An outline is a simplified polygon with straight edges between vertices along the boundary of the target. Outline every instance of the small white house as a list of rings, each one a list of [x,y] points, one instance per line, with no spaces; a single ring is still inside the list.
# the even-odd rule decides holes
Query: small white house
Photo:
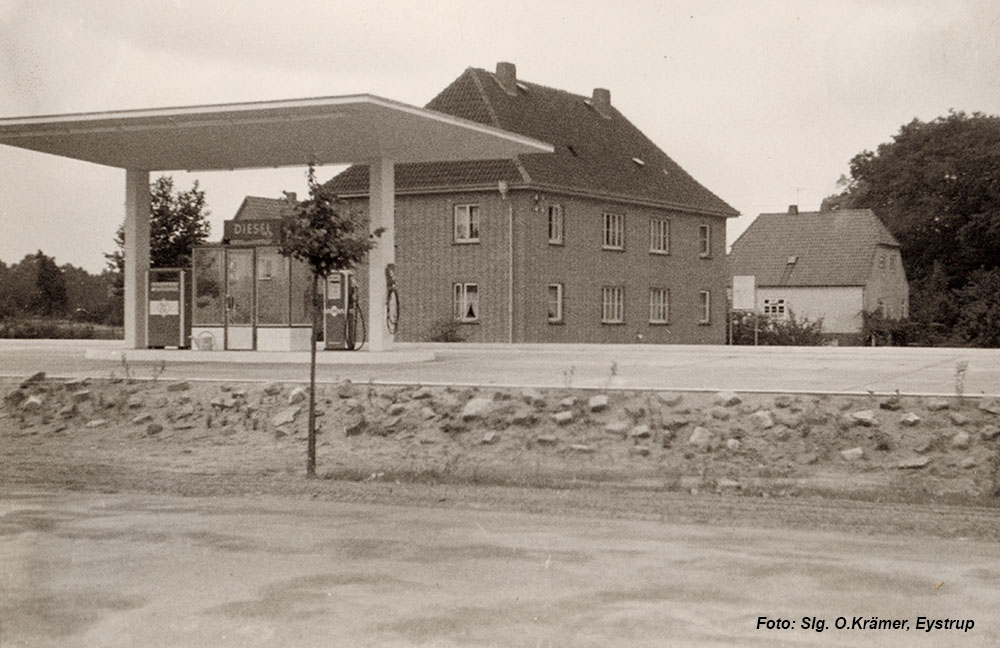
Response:
[[[756,279],[756,312],[770,317],[786,317],[793,312],[796,318],[822,319],[824,334],[854,334],[862,330],[864,312],[877,312],[890,320],[908,317],[908,285],[901,260],[899,243],[871,210],[841,210],[826,212],[800,212],[793,204],[787,213],[761,214],[733,244],[730,259],[730,276],[753,275]]]

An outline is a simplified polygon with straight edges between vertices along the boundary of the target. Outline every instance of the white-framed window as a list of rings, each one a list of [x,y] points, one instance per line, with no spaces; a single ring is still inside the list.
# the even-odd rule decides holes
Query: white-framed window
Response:
[[[624,294],[625,290],[623,286],[607,286],[602,288],[602,323],[624,323]]]
[[[459,204],[454,206],[454,224],[453,228],[454,234],[454,241],[458,243],[466,243],[479,242],[480,229],[480,206],[473,204]]]
[[[563,284],[557,283],[553,283],[547,285],[547,318],[549,323],[559,323],[563,322]]]
[[[669,311],[670,293],[669,289],[654,287],[649,290],[649,322],[655,324],[665,324],[669,322]]]
[[[711,227],[707,224],[699,225],[699,256],[703,258],[711,257]]]
[[[763,314],[771,316],[784,316],[786,313],[786,301],[782,298],[765,298],[763,301]]]
[[[602,217],[603,225],[603,230],[602,247],[605,249],[611,249],[620,250],[624,249],[625,241],[624,233],[625,225],[625,214],[603,213]]]
[[[456,320],[464,322],[471,322],[478,321],[480,312],[479,301],[478,284],[474,283],[456,283],[453,285],[454,303],[454,316]]]
[[[560,205],[550,205],[548,208],[548,243],[554,245],[562,245],[564,242],[564,226],[563,207]]]
[[[669,254],[670,250],[670,221],[666,219],[660,219],[652,218],[650,221],[650,252],[654,253]]]
[[[699,296],[701,308],[701,315],[699,320],[699,324],[709,324],[711,316],[711,295],[710,291],[700,291]]]

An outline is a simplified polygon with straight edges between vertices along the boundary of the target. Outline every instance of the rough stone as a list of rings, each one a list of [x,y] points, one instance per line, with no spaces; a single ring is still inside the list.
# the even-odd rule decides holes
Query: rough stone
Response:
[[[980,434],[983,439],[987,441],[993,440],[1000,436],[1000,427],[993,425],[986,425],[980,430]]]
[[[416,400],[422,400],[430,398],[433,396],[432,390],[426,387],[420,387],[414,391],[411,397]]]
[[[75,403],[70,403],[59,410],[59,415],[63,418],[69,419],[74,417],[79,412]]]
[[[622,420],[618,420],[607,423],[604,427],[604,431],[608,433],[617,435],[624,436],[628,430],[630,426],[629,422]]]
[[[801,460],[803,464],[810,465],[816,465],[819,461],[819,456],[814,452],[810,452],[802,456]]]
[[[724,421],[729,419],[731,415],[728,410],[721,406],[713,406],[709,411],[712,418],[719,420]]]
[[[553,435],[547,434],[543,434],[536,437],[536,442],[541,445],[555,445],[558,441],[557,437]]]
[[[637,420],[646,415],[646,407],[642,404],[633,402],[624,404],[624,412],[633,419]]]
[[[719,491],[732,490],[740,490],[742,487],[741,483],[735,480],[727,478],[720,478],[717,483],[717,488]]]
[[[920,469],[926,467],[930,462],[930,458],[926,457],[913,457],[900,460],[897,465],[897,469]]]
[[[845,461],[852,462],[860,459],[864,457],[864,452],[863,448],[859,447],[855,447],[850,449],[842,450],[840,453],[842,457]]]
[[[109,422],[105,419],[95,419],[88,422],[84,426],[91,429],[106,426]]]
[[[389,416],[399,416],[405,413],[406,409],[405,405],[401,403],[394,403],[389,406],[388,411]]]
[[[537,389],[531,388],[526,388],[521,391],[521,397],[524,402],[535,407],[541,408],[546,406],[546,401],[543,395]]]
[[[608,396],[603,394],[592,396],[588,401],[588,407],[591,412],[599,412],[605,410],[608,405]]]
[[[421,417],[425,420],[430,420],[436,417],[436,412],[432,408],[428,406],[421,407]]]
[[[274,426],[280,426],[294,422],[301,409],[300,405],[294,405],[281,409],[272,417],[271,421]]]
[[[921,454],[928,452],[932,448],[932,444],[930,440],[925,439],[919,443],[914,447],[914,451]]]
[[[4,399],[6,403],[12,406],[17,406],[25,399],[27,395],[25,391],[21,389],[14,389],[6,394]]]
[[[951,440],[951,446],[956,449],[967,449],[970,444],[970,435],[964,431],[960,431],[954,435]]]
[[[949,418],[952,424],[959,427],[967,425],[970,421],[969,417],[959,412],[951,411],[949,414]]]
[[[691,423],[690,419],[683,417],[675,416],[663,420],[662,425],[666,429],[674,432],[682,428]]]
[[[671,407],[675,407],[681,403],[683,399],[683,395],[678,393],[666,392],[660,392],[657,396],[659,401],[664,405]]]
[[[726,446],[728,450],[735,452],[740,450],[741,446],[741,442],[738,439],[733,438],[726,440]]]
[[[27,397],[21,405],[22,411],[31,413],[40,411],[43,406],[43,396],[36,394],[34,394]]]
[[[148,422],[152,420],[152,414],[148,412],[145,412],[134,417],[131,421],[132,424],[137,425]]]
[[[81,389],[72,393],[71,397],[74,402],[78,403],[83,402],[90,399],[91,393],[88,389]]]
[[[648,446],[638,445],[630,448],[630,453],[639,456],[644,457],[648,457],[650,454],[650,449]]]
[[[714,399],[715,404],[720,406],[727,407],[738,405],[742,403],[742,399],[735,393],[731,391],[722,391],[715,394]]]
[[[186,391],[190,389],[190,383],[186,380],[181,380],[179,381],[172,382],[167,385],[167,391],[170,392]]]
[[[563,408],[569,408],[573,407],[576,403],[576,397],[567,397],[559,400],[559,406]]]
[[[573,421],[573,413],[570,411],[562,411],[553,415],[553,419],[557,424],[561,425],[565,425]]]
[[[938,411],[947,410],[951,407],[949,401],[943,398],[935,397],[928,400],[925,405],[929,411]]]
[[[288,405],[292,405],[306,401],[308,394],[308,390],[302,386],[297,386],[289,393],[288,400]]]
[[[228,395],[221,395],[213,399],[210,403],[212,407],[222,410],[233,409],[236,405],[236,400],[233,396],[226,394]]]
[[[533,425],[536,422],[537,418],[536,414],[533,408],[523,404],[519,404],[509,418],[512,425],[527,426]]]
[[[711,433],[706,429],[704,427],[698,426],[693,431],[688,440],[688,445],[693,445],[702,449],[710,448],[712,440]]]
[[[188,418],[194,415],[195,409],[193,405],[188,404],[180,408],[175,414],[175,419],[181,419]]]
[[[132,397],[128,399],[126,404],[129,409],[141,409],[145,404],[143,400],[137,397]]]
[[[974,468],[978,465],[976,459],[972,457],[965,457],[959,465],[964,469],[969,469]]]
[[[645,424],[640,424],[632,428],[630,432],[630,437],[635,438],[642,439],[649,438],[651,434],[649,426]]]
[[[918,415],[912,412],[909,412],[900,418],[900,425],[907,427],[913,427],[919,424],[921,419]]]
[[[766,410],[760,410],[750,415],[749,417],[755,426],[761,429],[769,429],[775,425],[774,419],[770,411]]]
[[[474,397],[467,402],[461,411],[460,418],[465,421],[482,418],[489,414],[493,407],[493,400],[488,398]]]
[[[852,422],[865,427],[877,426],[879,423],[873,410],[862,410],[854,412],[849,415]]]
[[[899,396],[894,395],[887,398],[879,403],[879,408],[884,410],[891,411],[897,411],[901,409],[901,404]]]
[[[995,415],[1000,415],[1000,399],[996,398],[984,398],[979,402],[978,407],[979,410]]]
[[[778,441],[787,441],[791,437],[791,433],[790,429],[783,425],[777,425],[769,430],[770,439],[771,438]]]
[[[594,447],[584,444],[571,444],[569,447],[572,451],[585,454],[594,453]]]
[[[337,396],[342,399],[348,399],[354,397],[356,393],[355,385],[349,380],[345,380],[337,385],[336,390]]]
[[[46,377],[46,373],[44,371],[40,371],[23,380],[20,384],[20,388],[24,389],[30,386],[40,383],[44,381]]]
[[[281,393],[282,389],[281,385],[277,383],[269,383],[263,387],[263,394],[270,396],[275,396]]]
[[[155,423],[149,423],[146,428],[146,435],[152,436],[160,433],[163,429],[163,425],[153,422]]]
[[[494,431],[487,431],[481,440],[481,443],[485,445],[491,445],[496,443],[499,441],[500,437],[498,433]]]
[[[774,402],[775,407],[784,409],[790,407],[793,402],[793,398],[789,395],[782,394],[775,397]]]
[[[361,413],[355,413],[347,416],[344,422],[344,435],[348,437],[359,435],[365,430],[367,422],[363,414]]]

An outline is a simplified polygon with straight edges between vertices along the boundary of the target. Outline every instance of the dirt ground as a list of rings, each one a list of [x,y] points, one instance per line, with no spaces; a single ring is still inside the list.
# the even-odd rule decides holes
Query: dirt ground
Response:
[[[822,528],[1000,539],[1000,405],[991,399],[783,395],[566,389],[534,390],[369,385],[346,383],[318,387],[318,479],[305,480],[308,393],[302,384],[91,379],[66,381],[36,377],[0,383],[0,486],[41,485],[68,489],[208,495],[285,495],[421,505],[489,506],[528,511],[563,511],[606,516],[758,526]]]

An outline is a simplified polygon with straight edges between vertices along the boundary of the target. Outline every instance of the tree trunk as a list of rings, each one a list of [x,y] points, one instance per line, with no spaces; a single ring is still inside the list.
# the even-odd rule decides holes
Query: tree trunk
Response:
[[[309,399],[307,457],[307,478],[315,477],[316,467],[316,424],[315,393],[316,371],[316,345],[319,329],[318,325],[321,308],[319,301],[317,288],[320,277],[314,273],[311,290],[312,312],[312,323],[310,341],[310,374]]]

